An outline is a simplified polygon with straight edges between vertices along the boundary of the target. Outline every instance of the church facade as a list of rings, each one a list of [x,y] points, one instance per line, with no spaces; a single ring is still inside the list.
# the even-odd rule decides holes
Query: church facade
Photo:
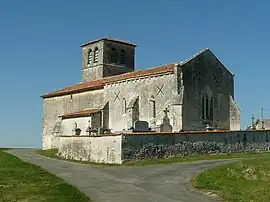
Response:
[[[209,49],[204,49],[187,59],[177,63],[163,65],[142,70],[135,70],[134,60],[136,44],[105,37],[82,45],[82,55],[81,82],[53,92],[42,95],[43,103],[43,126],[42,149],[58,148],[59,136],[78,135],[90,135],[94,133],[103,133],[108,132],[115,133],[133,128],[136,121],[147,121],[151,131],[159,131],[164,115],[165,109],[173,131],[185,131],[204,130],[207,124],[219,130],[240,130],[240,110],[234,100],[234,76],[218,59]]]

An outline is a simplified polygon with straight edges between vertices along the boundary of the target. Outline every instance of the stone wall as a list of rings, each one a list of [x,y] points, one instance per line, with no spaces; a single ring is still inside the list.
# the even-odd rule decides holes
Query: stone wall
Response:
[[[217,154],[238,153],[251,152],[270,151],[270,131],[239,131],[205,132],[201,132],[177,133],[161,133],[127,134],[95,136],[61,136],[58,155],[63,158],[101,163],[105,163],[120,164],[126,161],[131,161],[142,160],[150,158],[160,158],[179,157],[200,155],[209,154]]]
[[[53,135],[54,131],[55,125],[59,119],[59,116],[70,113],[90,108],[102,108],[104,103],[103,102],[103,89],[98,90],[90,91],[87,92],[73,94],[69,95],[65,95],[51,98],[47,98],[43,99],[43,125],[42,148],[44,149],[57,148],[59,141],[59,136]]]
[[[122,136],[122,161],[137,160],[141,160],[149,158],[162,158],[182,156],[188,156],[204,154],[236,153],[245,152],[268,151],[270,147],[270,131],[237,131],[233,132],[212,132],[190,133],[153,134],[133,134],[135,135],[127,134]]]
[[[133,79],[121,82],[115,83],[105,86],[104,91],[104,98],[109,104],[109,115],[110,113],[109,127],[115,131],[121,131],[128,128],[133,126],[131,121],[132,117],[132,111],[129,115],[130,108],[135,107],[134,105],[138,100],[138,110],[139,108],[138,116],[138,120],[149,121],[150,127],[160,125],[164,114],[163,110],[167,107],[170,111],[168,114],[171,121],[171,125],[174,127],[176,125],[181,125],[181,123],[175,123],[178,122],[182,122],[181,118],[182,114],[174,111],[172,106],[173,102],[178,95],[177,88],[177,78],[175,74],[168,74],[166,75],[161,75],[157,76]],[[155,113],[153,116],[151,105],[153,101],[155,104]],[[127,109],[125,112],[125,107]]]
[[[82,82],[87,81],[99,79],[106,77],[124,73],[134,71],[134,61],[135,47],[133,46],[105,40],[102,40],[97,42],[86,45],[82,47],[82,69],[81,67]],[[98,51],[97,60],[98,61],[94,62],[94,51],[97,47]],[[88,56],[91,49],[92,58],[90,64]],[[115,56],[112,62],[112,55]]]
[[[86,132],[87,128],[89,123],[88,122],[90,118],[90,116],[87,117],[84,117],[68,118],[62,120],[61,135],[64,136],[70,136],[75,135],[75,122],[76,124],[78,126],[76,127],[81,129],[81,134],[79,134],[83,136],[85,135],[89,135]]]
[[[206,50],[201,53],[197,55],[194,59],[190,60],[182,65],[184,78],[184,87],[185,89],[184,94],[183,117],[183,130],[201,130],[205,128],[206,122],[208,122],[214,127],[224,130],[230,130],[230,96],[234,97],[234,89],[233,76],[224,66],[212,53],[210,50]],[[203,109],[202,95],[208,94],[208,103],[212,102],[211,101],[211,96],[213,99],[213,107],[208,106],[209,109],[213,108],[213,114],[210,116],[214,117],[210,119],[203,119],[202,115],[202,111],[206,110],[206,105]]]
[[[230,98],[230,130],[240,130],[240,110],[239,108],[233,99],[231,95]]]
[[[99,137],[83,136],[61,136],[59,144],[58,156],[66,159],[70,159],[83,161],[87,161],[99,163],[104,163],[121,164],[121,135],[117,135],[115,136],[103,136]]]

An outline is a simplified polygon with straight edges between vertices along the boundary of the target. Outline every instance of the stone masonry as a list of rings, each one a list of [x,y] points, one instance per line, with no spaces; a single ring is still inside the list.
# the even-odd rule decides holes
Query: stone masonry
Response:
[[[195,132],[161,133],[155,133],[151,132],[131,134],[113,134],[93,137],[89,136],[61,136],[58,155],[63,158],[101,163],[105,163],[120,164],[126,161],[133,161],[157,158],[181,157],[210,154],[225,154],[234,153],[257,152],[265,152],[270,150],[270,131],[215,131],[211,132],[193,131]]]
[[[43,134],[42,149],[59,148],[59,136],[70,136],[74,134],[70,125],[80,124],[82,129],[81,135],[87,134],[85,129],[89,127],[103,131],[107,130],[113,133],[120,131],[127,131],[133,128],[135,121],[148,121],[151,131],[158,131],[161,126],[165,108],[169,111],[168,116],[173,132],[204,130],[207,124],[217,129],[228,130],[240,130],[240,111],[234,100],[234,76],[216,57],[209,49],[204,49],[191,57],[181,62],[159,66],[148,69],[134,71],[134,55],[136,45],[125,41],[108,38],[103,38],[82,45],[82,66],[81,70],[82,78],[81,82],[53,92],[42,95],[43,101]],[[100,110],[98,115],[87,114],[88,110]],[[63,117],[76,114],[67,119]]]

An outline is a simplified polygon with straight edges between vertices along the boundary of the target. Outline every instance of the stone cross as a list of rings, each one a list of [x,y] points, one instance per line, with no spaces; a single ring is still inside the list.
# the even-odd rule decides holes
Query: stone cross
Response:
[[[166,114],[164,115],[167,116],[169,111],[166,107],[165,110],[162,111]]]
[[[168,113],[169,111],[166,107],[164,111],[162,111],[166,114],[165,115],[163,119],[163,122],[160,127],[160,132],[172,132],[172,126],[170,124],[170,120],[168,116]]]

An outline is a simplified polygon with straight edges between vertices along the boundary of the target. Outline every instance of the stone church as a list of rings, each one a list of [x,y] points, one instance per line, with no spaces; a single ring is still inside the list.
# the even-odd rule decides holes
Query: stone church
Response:
[[[208,125],[220,130],[240,130],[240,110],[234,100],[234,76],[218,59],[209,49],[204,49],[184,61],[163,65],[141,70],[135,70],[134,60],[136,44],[124,41],[106,37],[81,45],[82,54],[81,81],[78,83],[59,90],[42,95],[43,103],[43,134],[42,149],[57,148],[60,136],[101,134],[106,132],[115,133],[125,130],[134,129],[134,123],[140,121],[148,122],[150,131],[159,131],[166,110],[167,119],[172,127],[172,132],[202,130]]]

